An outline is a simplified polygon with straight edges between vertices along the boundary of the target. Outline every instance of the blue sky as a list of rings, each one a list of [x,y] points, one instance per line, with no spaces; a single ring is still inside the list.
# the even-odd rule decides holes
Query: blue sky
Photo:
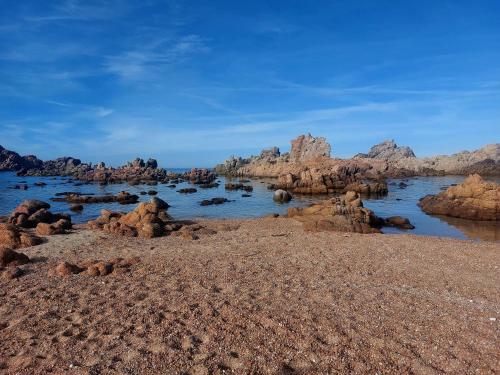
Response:
[[[23,154],[34,153],[45,159],[69,154],[91,162],[103,160],[117,165],[136,156],[157,158],[166,167],[211,166],[232,154],[250,155],[264,147],[276,145],[287,151],[289,140],[302,133],[325,136],[331,142],[334,156],[348,157],[386,139],[395,139],[398,144],[411,146],[419,156],[456,152],[500,141],[500,1],[425,0],[417,1],[219,1],[109,0],[19,1],[1,0],[0,15],[0,144]]]

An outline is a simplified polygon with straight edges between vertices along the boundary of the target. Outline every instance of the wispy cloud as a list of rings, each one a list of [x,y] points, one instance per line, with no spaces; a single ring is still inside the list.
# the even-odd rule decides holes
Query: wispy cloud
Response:
[[[143,78],[153,71],[162,66],[178,63],[184,59],[196,54],[209,52],[209,48],[206,44],[206,40],[198,35],[193,34],[173,39],[169,38],[166,39],[162,38],[143,46],[121,53],[117,55],[107,56],[104,65],[107,71],[117,75],[125,79],[130,79]]]

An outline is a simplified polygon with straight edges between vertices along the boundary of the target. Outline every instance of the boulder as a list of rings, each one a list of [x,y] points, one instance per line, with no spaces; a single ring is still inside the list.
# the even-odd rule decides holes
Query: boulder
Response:
[[[355,157],[363,157],[367,158],[380,159],[388,161],[395,161],[406,158],[415,158],[415,155],[412,149],[408,147],[398,147],[394,140],[387,140],[383,142],[372,147],[368,153],[369,154],[359,154]]]
[[[17,252],[9,248],[4,247],[0,247],[0,267],[17,266],[25,264],[30,261],[28,257],[25,254]]]
[[[79,204],[73,204],[70,206],[70,210],[74,212],[79,212],[83,211],[84,207],[83,205]]]
[[[12,224],[6,223],[0,223],[0,247],[5,247],[13,249],[28,247],[34,246],[42,243],[44,241],[40,238],[25,231]]]
[[[468,177],[463,183],[456,186],[452,186],[437,195],[428,195],[420,200],[419,205],[423,211],[429,214],[440,215],[473,220],[494,221],[500,220],[500,184],[484,181],[479,175],[475,174]]]
[[[292,195],[288,192],[285,190],[279,189],[275,191],[273,195],[273,200],[277,202],[288,202],[292,199]]]
[[[409,219],[399,216],[391,216],[393,217],[386,218],[385,221],[384,225],[386,226],[390,226],[395,227],[402,229],[411,229],[409,230],[416,228],[410,223]]]
[[[383,224],[383,220],[375,215],[371,210],[364,208],[358,193],[354,192],[348,192],[344,196],[332,198],[321,203],[304,208],[288,208],[288,216],[293,218],[303,223],[304,229],[312,231],[335,231],[346,232],[369,233],[380,233],[380,228]]]

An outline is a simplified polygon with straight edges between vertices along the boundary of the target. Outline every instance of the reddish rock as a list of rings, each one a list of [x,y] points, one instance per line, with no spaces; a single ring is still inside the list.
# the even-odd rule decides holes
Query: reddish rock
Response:
[[[17,252],[9,248],[0,248],[0,267],[13,266],[17,266],[25,264],[29,262],[29,259],[25,254]]]
[[[84,269],[74,264],[73,264],[66,262],[61,262],[53,269],[49,271],[49,275],[55,276],[59,276],[63,277],[68,276],[75,274],[78,274],[84,271]]]
[[[0,223],[0,247],[6,247],[14,249],[28,247],[37,245],[42,243],[44,241],[42,239],[23,230],[19,228],[12,224]]]
[[[441,215],[472,220],[495,221],[500,220],[500,185],[492,182],[486,182],[478,175],[471,175],[461,184],[451,187],[437,195],[429,195],[420,200],[419,205],[423,211],[429,214]]]
[[[304,208],[290,208],[288,211],[288,216],[303,222],[304,229],[314,231],[325,231],[330,230],[344,232],[371,233],[379,233],[383,220],[376,216],[371,210],[364,208],[358,194],[354,192],[350,192],[341,197],[332,198],[321,203]]]

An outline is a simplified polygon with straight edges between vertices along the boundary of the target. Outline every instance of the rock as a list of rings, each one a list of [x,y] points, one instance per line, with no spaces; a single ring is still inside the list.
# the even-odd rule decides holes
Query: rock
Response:
[[[0,223],[0,247],[5,247],[13,249],[28,247],[34,246],[42,243],[44,241],[42,239],[36,236],[24,231],[12,224]]]
[[[198,185],[200,188],[205,189],[215,188],[219,186],[219,183],[209,183],[205,184],[202,184]]]
[[[365,195],[386,195],[388,192],[388,188],[386,182],[378,182],[368,183],[358,181],[351,183],[347,184],[345,188],[344,187],[344,192],[351,191],[359,193]]]
[[[20,277],[25,274],[25,271],[22,269],[18,267],[13,267],[15,268],[10,268],[3,271],[2,274],[2,278],[5,280],[11,280],[16,279]]]
[[[252,195],[250,194],[242,194],[241,196],[245,198],[250,197],[252,197]]]
[[[225,186],[225,190],[243,190],[247,192],[249,192],[253,191],[253,187],[249,185],[245,185],[241,183],[226,183]]]
[[[359,154],[354,157],[361,157],[377,159],[381,159],[389,161],[396,161],[405,158],[415,158],[415,155],[412,149],[408,147],[400,147],[392,140],[387,140],[383,142],[372,147],[368,153],[369,154]]]
[[[16,171],[33,168],[39,167],[43,162],[32,155],[22,157],[15,152],[6,149],[0,146],[0,171]]]
[[[145,165],[147,169],[148,168],[157,169],[158,167],[158,165],[157,160],[150,158],[149,158]]]
[[[153,196],[158,194],[158,192],[154,190],[149,190],[147,193],[148,195]]]
[[[196,193],[197,191],[197,189],[193,188],[184,188],[177,191],[178,192],[183,194],[187,194]]]
[[[72,264],[64,261],[60,263],[53,269],[49,270],[49,275],[52,276],[59,276],[64,277],[69,276],[74,274],[78,274],[84,271],[84,268],[82,268],[74,264]]]
[[[42,182],[36,182],[35,181],[34,186],[41,187],[43,187],[47,185],[46,183]]]
[[[114,234],[133,237],[138,236],[148,238],[162,236],[168,232],[167,225],[172,219],[165,211],[169,207],[166,202],[154,196],[149,203],[141,203],[132,211],[126,214],[117,213],[105,210],[101,211],[101,216],[95,220],[88,222],[88,227],[92,229],[99,229]]]
[[[66,202],[75,204],[79,204],[86,203],[84,204],[99,203],[109,203],[116,202],[124,205],[137,203],[139,196],[128,193],[128,192],[123,191],[115,195],[107,195],[101,196],[85,195],[70,193],[66,194],[61,198],[51,198],[52,201],[59,202]]]
[[[380,233],[380,228],[384,221],[378,217],[370,210],[363,207],[358,193],[352,192],[348,192],[345,196],[332,198],[321,203],[304,208],[288,208],[288,216],[303,222],[304,229],[314,231],[335,231],[346,232],[369,233]]]
[[[325,138],[321,137],[316,138],[310,134],[306,135],[301,135],[295,139],[291,141],[290,160],[295,163],[300,163],[312,159],[323,157],[329,158],[331,151],[331,147],[328,143]]]
[[[477,174],[468,177],[463,183],[456,186],[452,186],[437,195],[428,195],[420,200],[419,205],[423,211],[429,214],[440,215],[473,220],[494,221],[500,220],[500,184],[492,182],[486,182]]]
[[[48,235],[53,232],[61,233],[65,232],[58,229],[60,224],[64,224],[64,229],[71,229],[71,219],[69,216],[62,214],[53,214],[47,209],[51,206],[45,202],[34,200],[27,200],[17,207],[11,214],[8,219],[9,223],[25,228],[34,228],[43,223],[37,231],[38,234]],[[63,220],[63,222],[56,224],[59,220]],[[51,224],[55,224],[51,228]]]
[[[228,199],[220,197],[216,197],[209,200],[204,200],[200,202],[200,205],[202,206],[215,205],[219,205],[227,202],[231,202]]]
[[[289,202],[292,198],[292,196],[288,191],[279,189],[275,191],[273,195],[273,200],[277,202]]]
[[[28,257],[25,254],[17,252],[9,248],[4,247],[0,247],[0,267],[17,266],[25,264],[30,261]]]
[[[386,218],[385,221],[385,225],[388,226],[396,227],[402,229],[414,229],[415,227],[410,223],[409,219],[399,216],[391,216],[393,217]]]
[[[70,206],[70,210],[74,212],[80,212],[84,210],[84,206],[80,204],[73,204]]]
[[[409,187],[407,186],[409,185],[404,182],[400,182],[398,185],[399,188],[401,189],[405,189],[407,187]]]
[[[215,173],[211,170],[207,169],[200,169],[194,168],[189,172],[185,173],[183,176],[184,179],[191,182],[191,183],[198,184],[208,185],[212,183],[216,178],[217,177]]]

